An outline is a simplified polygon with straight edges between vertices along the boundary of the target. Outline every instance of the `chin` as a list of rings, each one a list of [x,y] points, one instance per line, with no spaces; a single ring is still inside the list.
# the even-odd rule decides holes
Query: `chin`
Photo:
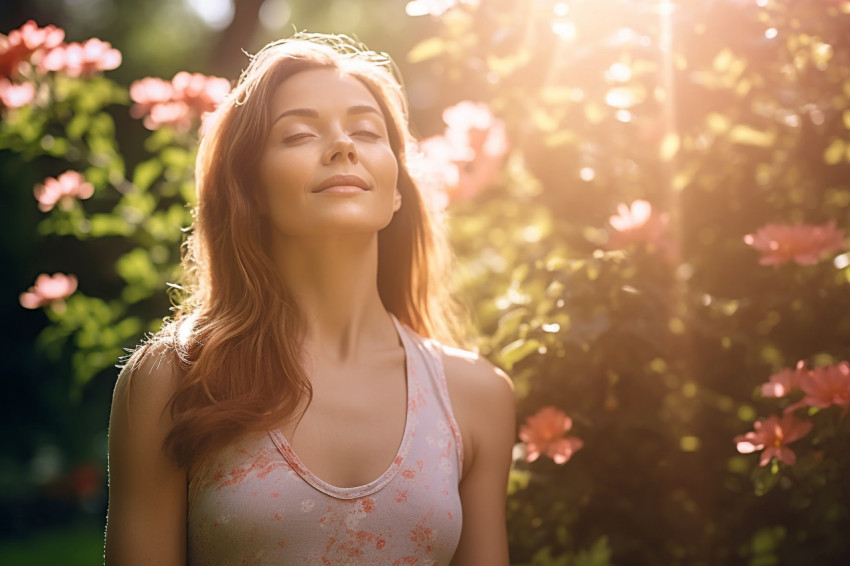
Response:
[[[323,214],[321,218],[303,219],[298,226],[279,226],[277,231],[290,237],[307,236],[345,236],[371,234],[376,234],[388,226],[393,219],[393,215],[359,215],[347,213]]]

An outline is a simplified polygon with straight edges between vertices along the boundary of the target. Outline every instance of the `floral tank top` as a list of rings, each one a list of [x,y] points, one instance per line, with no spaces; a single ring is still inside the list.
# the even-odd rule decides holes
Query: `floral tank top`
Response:
[[[450,564],[460,537],[462,518],[459,490],[463,455],[461,436],[451,409],[438,343],[424,339],[392,316],[406,354],[407,408],[403,437],[398,452],[388,469],[377,479],[365,485],[346,488],[327,484],[307,469],[279,430],[249,434],[209,456],[189,480],[188,523],[188,565],[193,566],[239,565],[306,565],[433,566]]]

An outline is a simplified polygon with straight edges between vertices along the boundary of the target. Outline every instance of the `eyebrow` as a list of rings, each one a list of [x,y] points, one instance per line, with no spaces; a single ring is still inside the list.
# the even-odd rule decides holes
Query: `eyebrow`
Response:
[[[315,118],[319,118],[319,113],[316,109],[308,108],[294,108],[285,111],[278,115],[272,123],[272,126],[284,117],[291,116],[297,116]],[[351,107],[346,111],[348,116],[366,113],[373,113],[383,118],[383,113],[375,107],[370,105],[356,105]]]

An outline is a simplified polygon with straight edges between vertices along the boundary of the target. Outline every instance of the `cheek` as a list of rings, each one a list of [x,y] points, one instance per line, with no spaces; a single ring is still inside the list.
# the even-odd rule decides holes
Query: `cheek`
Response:
[[[294,191],[309,177],[309,172],[305,173],[304,158],[299,159],[297,155],[293,155],[289,152],[283,152],[267,151],[258,165],[257,178],[258,182],[257,193],[264,196],[266,204],[270,204],[282,198]]]
[[[375,173],[376,176],[380,176],[380,181],[390,185],[394,188],[397,183],[399,167],[398,161],[391,149],[387,148],[381,153],[378,163],[378,169]]]

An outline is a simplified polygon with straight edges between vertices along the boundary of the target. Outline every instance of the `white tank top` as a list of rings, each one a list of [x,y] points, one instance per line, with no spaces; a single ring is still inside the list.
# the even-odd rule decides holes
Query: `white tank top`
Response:
[[[439,344],[422,338],[392,316],[406,354],[407,408],[403,437],[394,461],[380,477],[368,484],[348,488],[332,486],[309,472],[279,430],[249,434],[207,457],[189,482],[188,521],[188,562],[189,566],[242,565],[367,565],[372,566],[449,565],[460,538],[462,516],[458,486],[461,478],[463,451],[461,436],[450,406]]]

